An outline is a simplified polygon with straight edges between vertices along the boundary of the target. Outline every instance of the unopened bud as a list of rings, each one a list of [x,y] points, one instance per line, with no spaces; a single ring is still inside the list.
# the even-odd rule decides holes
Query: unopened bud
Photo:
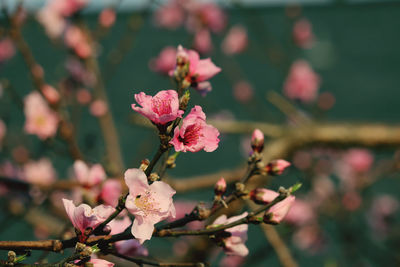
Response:
[[[263,222],[267,224],[278,224],[278,222],[276,222],[272,221],[273,215],[273,213],[267,211],[267,213],[266,211],[263,217]]]
[[[176,62],[178,66],[186,64],[189,62],[189,56],[187,52],[185,50],[180,44],[177,49],[176,60]]]
[[[262,152],[262,151],[264,147],[264,134],[259,129],[255,129],[253,132],[251,142],[251,146],[254,152],[258,152],[258,153]]]
[[[141,164],[139,168],[140,169],[143,171],[145,171],[150,163],[151,162],[147,159],[145,159],[141,161]]]
[[[189,102],[190,98],[190,93],[188,89],[182,96],[180,99],[180,102],[179,109],[185,111]]]
[[[280,159],[278,160],[276,160],[272,161],[265,166],[265,170],[268,174],[273,175],[281,175],[285,169],[291,165],[290,163],[284,160]]]
[[[16,260],[17,255],[16,254],[14,251],[9,251],[7,257],[8,255],[7,259],[8,263],[14,263]]]
[[[276,198],[279,194],[276,192],[268,189],[262,188],[256,188],[250,192],[250,199],[254,201],[257,204],[264,205],[268,204]]]
[[[226,187],[227,187],[225,179],[222,176],[217,182],[215,185],[214,189],[215,195],[220,196],[222,196],[226,191]]]

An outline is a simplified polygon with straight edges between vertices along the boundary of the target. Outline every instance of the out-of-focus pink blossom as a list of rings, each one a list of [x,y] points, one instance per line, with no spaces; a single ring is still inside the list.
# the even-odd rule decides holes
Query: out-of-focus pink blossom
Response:
[[[359,193],[354,191],[349,191],[344,194],[342,199],[342,203],[345,209],[349,210],[350,211],[354,211],[358,209],[361,205],[362,203],[362,199]]]
[[[163,125],[173,121],[177,118],[181,118],[184,111],[179,109],[179,101],[177,92],[174,90],[164,90],[159,92],[153,97],[146,94],[142,92],[138,94],[135,94],[135,100],[141,107],[136,106],[136,104],[131,105],[132,109],[146,117],[156,124]]]
[[[90,228],[94,229],[100,224],[104,221],[113,213],[115,209],[110,206],[100,205],[92,209],[88,204],[82,204],[76,207],[72,200],[62,199],[66,212],[74,227],[84,234],[85,229]]]
[[[112,26],[115,22],[116,18],[116,14],[114,9],[108,8],[106,8],[100,13],[99,18],[99,24],[103,27],[107,28]]]
[[[69,26],[66,31],[64,39],[67,46],[74,50],[75,53],[81,58],[88,58],[91,54],[92,56],[92,49],[89,43],[88,39],[86,35],[79,27],[75,26]]]
[[[47,186],[51,184],[55,181],[56,177],[56,172],[50,160],[43,158],[38,161],[34,162],[28,162],[28,163],[24,165],[23,169],[24,175],[24,179],[28,182],[34,184]]]
[[[119,198],[121,196],[122,192],[122,186],[119,180],[117,179],[108,179],[103,183],[100,195],[101,200],[103,200],[105,204],[113,206],[117,206]]]
[[[236,100],[245,103],[249,102],[252,98],[254,93],[254,90],[250,83],[246,81],[240,81],[236,83],[235,83],[233,87],[233,94]]]
[[[243,257],[247,255],[249,251],[245,245],[247,239],[247,235],[248,225],[246,224],[242,224],[237,226],[226,229],[224,230],[232,235],[231,236],[223,239],[223,248],[227,255],[235,255]],[[248,215],[247,211],[242,214],[237,216],[230,217],[229,220],[226,215],[222,215],[216,219],[212,224],[216,226],[221,225],[225,225],[241,219]]]
[[[160,27],[163,27],[169,29],[175,29],[182,25],[185,18],[185,13],[181,6],[175,1],[170,1],[168,4],[161,7],[154,13],[154,20],[156,25]]]
[[[211,152],[217,149],[219,141],[219,131],[214,127],[206,123],[206,116],[203,111],[201,107],[196,105],[190,112],[183,120],[181,127],[176,127],[175,130],[173,139],[170,142],[174,147],[176,151],[191,152],[197,152],[203,149],[207,152]]]
[[[37,92],[33,92],[25,97],[24,102],[24,111],[26,119],[24,128],[27,133],[32,134],[36,134],[39,138],[43,140],[47,138],[51,137],[55,135],[57,131],[59,119],[56,113],[50,109],[46,102],[41,95]]]
[[[44,96],[47,100],[48,102],[52,104],[56,104],[60,99],[60,95],[56,89],[50,85],[46,84],[45,84],[41,89]]]
[[[196,32],[194,38],[193,45],[194,49],[198,51],[203,54],[206,54],[211,52],[213,48],[210,32],[206,29],[204,28],[197,31]]]
[[[86,104],[90,103],[90,102],[92,98],[90,91],[86,89],[79,89],[76,93],[76,98],[78,102],[82,105],[86,105]]]
[[[344,162],[346,162],[355,172],[360,173],[368,171],[372,165],[374,160],[374,158],[372,154],[369,150],[365,149],[350,149],[343,157]]]
[[[14,46],[12,42],[9,38],[5,38],[1,40],[0,41],[0,64],[10,59],[14,56],[15,52],[15,50]]]
[[[270,162],[265,166],[265,170],[268,174],[273,175],[281,175],[285,169],[289,167],[292,164],[282,159],[277,159],[279,160],[274,160]]]
[[[91,87],[93,87],[96,82],[96,77],[93,72],[88,70],[76,57],[69,57],[66,61],[65,67],[68,71],[74,80],[75,80],[82,83],[86,86]]]
[[[89,188],[99,184],[106,179],[106,174],[103,168],[100,164],[94,164],[93,166],[89,167],[86,163],[81,160],[76,160],[73,166],[76,178],[82,186],[89,187]]]
[[[194,1],[191,6],[187,6],[189,12],[189,16],[186,25],[189,30],[193,32],[201,28],[209,28],[212,32],[217,33],[221,32],[226,26],[227,18],[225,14],[221,8],[216,4],[211,2],[207,3],[202,3]]]
[[[93,264],[94,267],[113,267],[115,264],[111,262],[101,259],[96,259],[92,258],[89,262]]]
[[[297,21],[296,21],[293,28],[293,39],[296,45],[302,48],[307,48],[305,49],[311,48],[314,42],[314,36],[312,30],[312,26],[310,22],[306,19],[302,19]]]
[[[108,111],[108,107],[105,101],[101,99],[94,100],[91,104],[89,109],[91,114],[96,117],[101,117],[105,115]]]
[[[298,60],[292,64],[290,69],[289,74],[284,84],[284,92],[286,96],[292,99],[297,99],[307,103],[311,102],[315,100],[317,96],[318,90],[320,86],[320,77],[313,71],[311,67],[306,61],[302,60]]]
[[[245,257],[231,255],[223,257],[219,264],[220,267],[238,267],[243,266],[245,259]]]
[[[148,252],[147,248],[146,248],[140,244],[138,240],[134,239],[129,239],[131,240],[125,240],[116,242],[115,245],[116,249],[120,254],[133,257],[134,256],[148,256]],[[126,216],[122,219],[115,219],[113,220],[109,223],[108,224],[111,228],[111,233],[109,234],[113,235],[121,233],[125,231],[132,223],[131,219],[127,216]]]
[[[265,219],[267,223],[273,223],[277,224],[281,222],[289,211],[291,207],[295,201],[295,197],[291,195],[279,202],[273,206],[268,210],[264,216],[264,221]]]
[[[324,92],[320,94],[318,98],[317,104],[320,109],[325,111],[331,109],[335,104],[336,100],[333,94],[329,92]]]
[[[176,56],[177,52],[175,47],[167,46],[162,50],[157,58],[152,58],[149,64],[151,70],[167,75],[171,71],[174,69],[176,62]]]
[[[312,163],[312,157],[310,152],[306,151],[303,151],[299,150],[301,151],[296,151],[293,156],[293,160],[292,161],[294,165],[295,166],[299,169],[301,170],[305,170],[311,167]]]
[[[50,8],[51,11],[61,15],[67,17],[72,15],[86,6],[89,1],[90,0],[49,0],[44,8]]]
[[[321,235],[321,231],[317,225],[313,224],[308,224],[301,227],[297,230],[296,231],[292,237],[293,239],[293,243],[299,248],[303,250],[311,250],[311,252],[314,252],[320,250],[323,246],[323,238]]]
[[[307,202],[303,200],[297,199],[293,204],[286,216],[284,220],[287,222],[297,225],[303,225],[315,219],[316,215],[314,210],[312,206]]]
[[[221,47],[223,52],[228,55],[240,53],[246,49],[248,43],[247,30],[243,26],[239,25],[234,25],[229,31],[227,35],[223,41]]]
[[[12,149],[12,156],[14,160],[18,163],[22,164],[27,162],[29,159],[29,152],[26,147],[22,145],[18,145]]]
[[[128,169],[125,173],[125,181],[129,189],[129,194],[126,200],[126,207],[130,213],[135,216],[131,231],[133,236],[142,244],[146,240],[150,240],[151,237],[154,230],[154,224],[159,222],[171,216],[175,217],[176,213],[172,198],[172,197],[176,192],[167,184],[160,181],[155,181],[149,186],[146,175],[141,169]]]
[[[390,217],[395,215],[400,208],[400,204],[398,200],[390,195],[384,194],[373,198],[372,205],[370,209],[367,214],[367,219],[369,224],[374,231],[377,237],[381,238],[386,236],[390,229]]]
[[[38,21],[44,26],[46,33],[49,37],[54,39],[60,37],[62,34],[66,26],[66,22],[64,17],[49,8],[49,7],[46,6],[38,12],[37,17]]]

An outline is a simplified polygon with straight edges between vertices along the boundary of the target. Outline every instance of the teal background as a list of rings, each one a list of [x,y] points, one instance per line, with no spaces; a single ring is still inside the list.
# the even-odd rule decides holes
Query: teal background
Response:
[[[333,121],[378,122],[399,123],[400,75],[400,35],[400,5],[396,3],[372,3],[360,5],[350,5],[340,4],[303,7],[303,15],[311,21],[318,43],[310,50],[300,50],[291,43],[291,20],[287,18],[283,7],[234,9],[228,10],[230,26],[239,23],[247,26],[249,37],[249,49],[240,55],[228,57],[221,53],[219,46],[222,36],[213,36],[214,50],[210,57],[223,71],[212,79],[213,90],[205,99],[193,92],[191,103],[201,105],[206,113],[211,115],[227,109],[239,120],[275,122],[285,122],[285,116],[266,101],[265,94],[271,90],[281,93],[282,84],[292,61],[299,58],[307,59],[322,78],[321,92],[329,91],[336,97],[336,105],[325,114],[318,113],[317,117],[322,120]],[[190,46],[191,40],[184,29],[173,31],[155,28],[152,21],[151,13],[140,12],[143,25],[137,32],[127,32],[135,37],[131,48],[111,74],[104,73],[106,88],[118,132],[126,166],[135,168],[141,159],[151,157],[157,147],[156,131],[132,125],[129,117],[134,113],[130,108],[134,94],[143,91],[149,94],[174,87],[170,80],[151,71],[148,67],[149,60],[154,57],[166,46]],[[301,266],[339,266],[389,266],[400,261],[395,254],[399,244],[398,234],[384,244],[371,239],[362,212],[350,214],[345,220],[332,221],[322,217],[321,221],[330,242],[321,254],[312,255],[291,247]],[[169,174],[182,178],[238,166],[246,160],[241,153],[240,135],[222,135],[219,149],[212,153],[187,153],[178,158],[178,167]],[[44,68],[46,81],[55,86],[65,73],[64,64],[67,52],[62,45],[51,43],[40,26],[33,19],[24,25],[23,33],[37,60]],[[1,99],[0,114],[11,132],[17,133],[9,138],[12,144],[25,143],[35,159],[45,156],[55,157],[34,136],[27,137],[21,133],[24,121],[23,114],[7,96]],[[102,161],[104,148],[96,120],[89,115],[88,110],[83,109],[78,127],[80,145],[93,161]],[[256,226],[250,226],[248,244],[251,253],[246,266],[277,266],[277,257]],[[0,78],[8,79],[22,97],[33,89],[27,70],[20,55],[16,55],[10,62],[0,68]],[[100,43],[100,63],[102,70],[108,70],[107,55],[126,31],[129,14],[121,13],[116,24]],[[0,233],[0,240],[16,239],[23,240],[35,239],[29,226],[18,218],[6,221],[11,227]],[[256,90],[253,102],[243,105],[235,100],[232,93],[232,83],[242,79],[250,81]],[[386,192],[398,195],[399,177],[377,183],[366,194],[366,198],[377,192]],[[293,169],[273,183],[276,188],[280,184],[288,185],[299,179],[307,184],[306,176]],[[155,256],[160,257],[169,253],[166,247],[168,241],[159,240],[147,243]],[[54,162],[61,177],[65,177],[72,161],[66,157],[57,157]],[[212,191],[206,191],[179,197],[200,200],[212,197]],[[284,225],[276,226],[290,244],[290,228]],[[97,18],[97,14],[87,14],[84,18],[93,28]],[[315,113],[311,108],[300,106],[308,114]],[[387,157],[387,151],[379,151],[378,157]],[[5,151],[1,151],[0,157],[5,157]]]

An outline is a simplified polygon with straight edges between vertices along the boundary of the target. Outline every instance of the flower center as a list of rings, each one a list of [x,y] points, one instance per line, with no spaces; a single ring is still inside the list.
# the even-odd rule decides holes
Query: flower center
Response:
[[[135,200],[135,204],[143,213],[144,211],[145,216],[147,216],[149,212],[155,211],[159,211],[159,210],[158,206],[150,191],[146,191],[145,194],[141,195],[137,195]]]
[[[204,136],[201,133],[201,125],[197,124],[193,124],[189,126],[186,129],[184,136],[184,138],[179,137],[179,140],[185,144],[183,145],[188,145],[197,143],[200,136]]]
[[[152,105],[152,110],[159,115],[169,114],[172,112],[171,107],[171,99],[167,99],[153,98]]]
[[[46,121],[45,117],[43,116],[37,116],[35,119],[35,125],[41,127],[39,126],[44,126]]]

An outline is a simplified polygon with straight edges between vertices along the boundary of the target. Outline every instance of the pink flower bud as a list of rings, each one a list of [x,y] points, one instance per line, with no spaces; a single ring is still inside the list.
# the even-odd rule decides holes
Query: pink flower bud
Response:
[[[268,174],[273,175],[281,175],[285,169],[291,165],[290,163],[284,160],[280,159],[278,160],[274,160],[269,163],[265,166],[265,170]]]
[[[115,23],[116,18],[116,14],[114,10],[110,8],[105,8],[100,14],[99,18],[99,22],[103,27],[107,28],[111,26]]]
[[[256,188],[250,192],[250,199],[254,201],[257,204],[264,205],[268,204],[276,198],[279,194],[276,192],[268,189],[262,188]]]
[[[274,224],[279,224],[283,219],[289,211],[291,207],[295,200],[295,196],[288,196],[288,197],[271,207],[264,215],[263,219],[265,223]]]
[[[264,134],[259,129],[255,129],[253,132],[252,137],[251,144],[253,151],[258,152],[262,152],[264,145]]]
[[[60,96],[57,90],[53,87],[47,84],[41,88],[41,90],[42,92],[47,101],[52,104],[56,104],[60,99]]]
[[[222,176],[217,182],[215,185],[214,189],[215,195],[219,196],[223,195],[226,191],[226,187],[227,187],[225,179]]]

